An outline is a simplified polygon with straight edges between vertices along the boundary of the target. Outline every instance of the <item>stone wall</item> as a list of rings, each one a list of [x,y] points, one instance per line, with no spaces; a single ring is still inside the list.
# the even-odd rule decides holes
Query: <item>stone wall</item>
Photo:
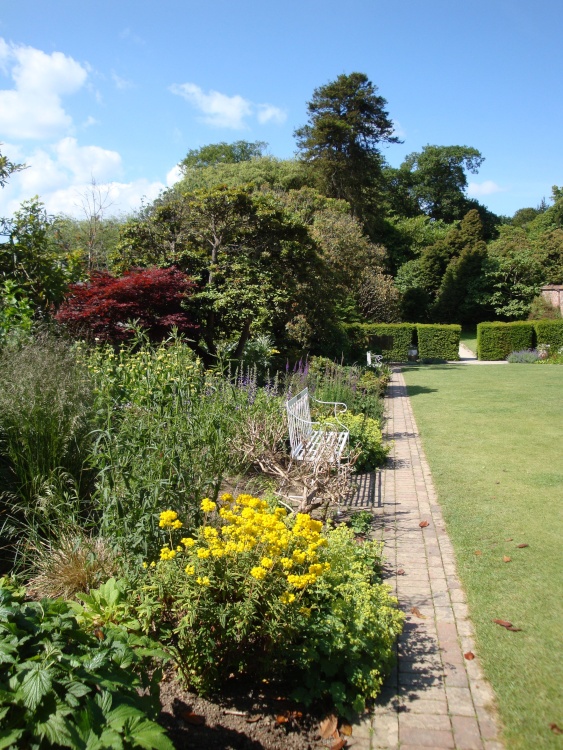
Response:
[[[542,296],[554,306],[559,308],[563,316],[563,285],[548,285],[541,288],[541,292]]]

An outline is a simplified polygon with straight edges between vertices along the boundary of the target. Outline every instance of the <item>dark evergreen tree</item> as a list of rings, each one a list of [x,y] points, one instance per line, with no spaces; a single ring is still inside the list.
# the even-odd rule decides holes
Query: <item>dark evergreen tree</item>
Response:
[[[385,99],[377,94],[377,87],[362,73],[355,72],[348,75],[342,74],[336,80],[316,89],[308,105],[309,123],[294,132],[301,157],[311,167],[313,175],[320,190],[330,197],[346,199],[350,204],[354,215],[365,220],[376,190],[381,184],[381,174],[383,159],[380,152],[380,143],[400,143],[399,139],[394,135],[394,126],[385,108],[387,103]]]

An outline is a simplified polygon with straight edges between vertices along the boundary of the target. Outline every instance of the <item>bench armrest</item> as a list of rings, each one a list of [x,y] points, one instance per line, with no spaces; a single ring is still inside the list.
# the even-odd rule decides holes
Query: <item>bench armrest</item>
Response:
[[[310,398],[317,403],[334,406],[334,414],[336,418],[338,414],[346,413],[347,409],[347,405],[341,402],[322,401],[314,398]],[[341,409],[337,410],[337,407],[342,407]]]

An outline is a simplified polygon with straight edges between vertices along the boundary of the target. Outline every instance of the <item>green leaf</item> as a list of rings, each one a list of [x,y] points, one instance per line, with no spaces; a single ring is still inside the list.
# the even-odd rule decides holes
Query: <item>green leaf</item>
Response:
[[[174,745],[166,734],[164,728],[149,720],[142,720],[137,725],[130,728],[130,735],[134,740],[138,746],[147,750],[174,750]]]
[[[35,710],[44,696],[48,693],[52,685],[51,675],[40,664],[34,664],[28,671],[22,682],[21,687],[24,703],[30,710]]]
[[[142,712],[138,709],[132,706],[121,704],[107,715],[107,722],[115,728],[116,727],[122,728],[128,720],[138,719],[143,716]]]
[[[34,739],[38,736],[47,739],[52,745],[72,748],[76,746],[72,739],[67,726],[69,719],[58,711],[50,716],[46,721],[35,724],[32,729]]]
[[[107,750],[107,748],[111,748],[113,750],[123,750],[124,746],[122,737],[114,729],[108,728],[104,730],[99,739],[97,739],[95,735],[92,734],[88,739],[85,750]]]
[[[82,683],[76,682],[72,682],[66,686],[68,688],[64,699],[68,706],[75,708],[81,705],[80,697],[81,698],[91,692],[91,687]]]
[[[23,735],[24,731],[23,729],[15,729],[11,730],[0,730],[0,750],[4,750],[6,748],[10,748],[16,746],[15,744],[20,738]]]

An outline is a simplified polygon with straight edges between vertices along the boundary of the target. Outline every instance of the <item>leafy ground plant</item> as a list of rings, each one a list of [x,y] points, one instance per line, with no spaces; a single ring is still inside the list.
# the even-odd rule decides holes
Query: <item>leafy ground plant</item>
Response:
[[[351,529],[355,534],[364,535],[368,533],[372,525],[373,517],[369,511],[359,511],[351,514],[348,524]]]
[[[350,446],[352,450],[359,449],[360,453],[355,465],[356,471],[372,471],[386,461],[388,450],[383,443],[382,434],[378,421],[362,414],[357,415],[349,412],[338,415],[338,419],[350,432]]]
[[[105,750],[111,747],[174,750],[162,727],[155,723],[159,708],[157,697],[160,671],[153,672],[151,679],[147,678],[147,657],[151,652],[148,639],[131,635],[120,628],[101,628],[89,633],[80,627],[72,610],[63,600],[24,601],[24,590],[15,588],[6,578],[0,580],[0,720],[0,747],[38,748],[65,747],[80,750]],[[138,691],[146,688],[147,694],[140,696]]]

